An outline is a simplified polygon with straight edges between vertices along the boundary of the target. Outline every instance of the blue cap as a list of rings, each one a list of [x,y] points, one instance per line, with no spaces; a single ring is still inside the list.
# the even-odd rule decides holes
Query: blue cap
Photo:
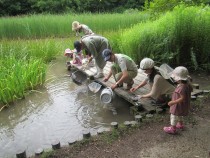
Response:
[[[74,47],[77,51],[78,54],[80,52],[82,48],[82,44],[78,41],[75,41],[74,43]]]
[[[104,59],[104,61],[108,61],[110,59],[112,52],[110,49],[105,49],[104,51],[103,49],[102,55]]]

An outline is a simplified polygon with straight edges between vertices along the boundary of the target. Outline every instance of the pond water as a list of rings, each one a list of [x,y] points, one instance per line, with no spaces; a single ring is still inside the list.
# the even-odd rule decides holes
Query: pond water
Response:
[[[97,134],[97,129],[105,127],[110,127],[110,123],[114,121],[121,123],[128,120],[134,120],[133,116],[129,114],[129,104],[125,101],[116,97],[112,103],[108,105],[105,105],[100,102],[100,92],[96,94],[89,91],[87,87],[87,84],[79,86],[72,82],[72,80],[67,76],[68,72],[65,66],[65,59],[61,58],[54,62],[52,66],[49,69],[47,77],[48,79],[44,87],[38,91],[27,95],[25,99],[21,100],[0,112],[0,158],[7,158],[16,157],[15,154],[19,151],[26,150],[27,157],[33,155],[38,148],[51,149],[51,143],[55,140],[59,140],[62,146],[67,145],[69,140],[78,140],[82,139],[82,130],[89,129],[92,135]]]

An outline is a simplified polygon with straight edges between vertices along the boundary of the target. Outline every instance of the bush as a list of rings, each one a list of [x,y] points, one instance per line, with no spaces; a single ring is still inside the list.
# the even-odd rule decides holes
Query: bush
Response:
[[[138,62],[144,57],[150,57],[159,62],[165,62],[170,63],[174,65],[181,65],[190,67],[194,65],[194,69],[196,62],[201,68],[206,69],[210,60],[209,54],[210,46],[210,11],[209,7],[196,6],[186,7],[185,5],[181,5],[176,7],[172,12],[168,12],[164,15],[158,19],[154,21],[149,21],[145,23],[140,23],[127,30],[123,31],[119,41],[120,50],[126,53]],[[193,52],[194,56],[192,59],[192,53]]]

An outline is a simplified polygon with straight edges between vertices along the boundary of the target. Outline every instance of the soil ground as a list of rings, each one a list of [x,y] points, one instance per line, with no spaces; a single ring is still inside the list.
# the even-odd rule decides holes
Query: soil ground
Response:
[[[67,147],[62,147],[62,148],[51,153],[47,156],[44,157],[57,158],[209,158],[210,156],[210,97],[199,102],[193,102],[193,109],[188,117],[185,118],[185,129],[182,131],[178,131],[176,135],[167,134],[163,132],[163,127],[169,124],[170,116],[167,109],[165,114],[160,114],[149,120],[143,121],[142,125],[127,131],[130,132],[121,133],[119,137],[111,143],[107,143],[105,139],[101,139],[102,135],[86,142],[84,142],[79,145],[75,145]]]

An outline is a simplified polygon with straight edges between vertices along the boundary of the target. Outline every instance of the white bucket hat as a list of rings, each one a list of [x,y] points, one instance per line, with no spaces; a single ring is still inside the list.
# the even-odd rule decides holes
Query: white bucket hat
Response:
[[[176,67],[173,71],[171,75],[171,76],[175,81],[184,80],[188,80],[189,78],[189,73],[187,69],[188,68],[186,68],[182,66],[178,66],[180,67]]]
[[[72,31],[73,31],[77,30],[80,24],[78,21],[74,21],[72,24]]]
[[[140,63],[140,69],[144,70],[148,69],[152,69],[154,66],[154,61],[152,59],[148,58],[144,58]]]

